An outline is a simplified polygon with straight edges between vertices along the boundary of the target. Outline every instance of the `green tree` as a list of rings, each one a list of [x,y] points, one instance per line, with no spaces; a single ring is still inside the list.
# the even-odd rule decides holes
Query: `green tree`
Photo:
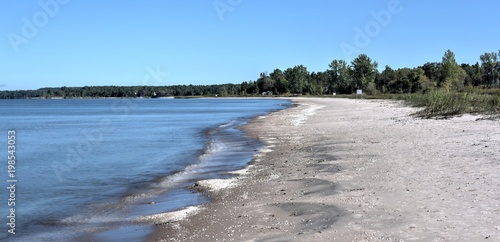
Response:
[[[247,94],[248,82],[244,81],[240,86],[241,94],[242,95],[246,96]]]
[[[481,67],[480,67],[479,63],[476,62],[474,65],[465,64],[465,63],[461,65],[461,68],[465,71],[467,75],[465,80],[465,84],[467,85],[476,86],[481,85],[482,81]]]
[[[248,87],[247,92],[248,94],[252,94],[254,95],[259,93],[259,89],[257,84],[255,83],[257,82],[251,81],[248,83]]]
[[[270,78],[268,74],[265,72],[260,74],[260,78],[256,81],[258,88],[260,91],[261,92],[265,92],[269,91],[276,92],[275,87],[275,85],[276,81]]]
[[[424,73],[433,84],[435,86],[436,86],[440,83],[441,79],[441,72],[440,74],[441,63],[435,62],[428,62],[421,67],[420,67],[424,72]]]
[[[276,91],[277,94],[284,94],[289,92],[289,86],[288,82],[285,78],[283,71],[280,70],[280,69],[276,69],[270,74],[270,78],[274,80],[275,81]]]
[[[411,73],[411,78],[412,82],[411,91],[413,93],[420,91],[424,92],[424,93],[434,88],[434,85],[432,81],[426,76],[424,70],[421,68],[414,68]]]
[[[309,72],[308,72],[306,67],[302,65],[299,65],[292,68],[288,68],[284,73],[285,78],[289,83],[289,89],[291,93],[301,94],[304,93],[304,87],[306,87],[308,83]]]
[[[362,89],[367,87],[368,83],[375,81],[377,75],[377,71],[378,63],[372,60],[365,54],[361,54],[351,62],[352,69],[351,76],[353,79],[354,84],[353,87],[355,89]]]
[[[500,65],[499,64],[499,60],[500,50],[498,54],[494,52],[486,53],[480,56],[481,64],[481,71],[483,79],[483,84],[487,85],[491,87],[500,87],[500,84],[498,80],[500,79],[499,74]]]
[[[262,93],[262,91],[266,91],[268,90],[264,90],[264,83],[265,79],[269,76],[268,75],[266,72],[262,72],[261,74],[260,72],[260,76],[257,80],[256,83],[258,88]]]
[[[459,66],[455,58],[455,54],[451,50],[447,50],[444,55],[442,59],[440,71],[441,73],[441,81],[440,86],[448,90],[459,90],[459,91],[463,90],[466,74],[464,70]]]
[[[331,92],[335,92],[345,94],[350,94],[353,92],[352,79],[350,75],[350,68],[351,68],[347,62],[343,60],[333,60],[329,65],[330,69],[327,71],[329,74],[329,88]]]
[[[390,67],[386,65],[384,70],[381,74],[377,76],[376,81],[375,81],[377,89],[381,91],[383,93],[388,93],[386,92],[392,93],[396,93],[396,90],[395,90],[389,85],[397,80],[397,72]]]
[[[329,92],[329,87],[328,89],[329,83],[329,76],[327,72],[312,72],[311,75],[310,82],[315,86],[316,92],[315,94],[320,95],[324,95],[324,94]]]

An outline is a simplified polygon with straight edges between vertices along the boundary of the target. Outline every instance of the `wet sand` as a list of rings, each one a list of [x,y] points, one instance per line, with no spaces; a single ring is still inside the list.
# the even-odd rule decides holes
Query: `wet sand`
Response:
[[[248,168],[238,172],[239,176],[230,180],[203,181],[193,188],[208,194],[212,203],[178,212],[157,221],[156,231],[149,241],[500,241],[500,120],[484,120],[482,116],[466,115],[449,119],[423,119],[411,116],[416,110],[393,101],[304,98],[298,98],[296,107],[257,118],[244,128],[250,136],[257,138],[266,144]]]

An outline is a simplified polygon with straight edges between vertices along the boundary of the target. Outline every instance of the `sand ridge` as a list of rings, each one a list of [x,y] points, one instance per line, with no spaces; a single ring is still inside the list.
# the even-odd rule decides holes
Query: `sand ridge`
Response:
[[[481,116],[466,115],[445,120],[423,119],[411,116],[417,110],[393,101],[307,98],[296,98],[298,106],[255,119],[244,128],[250,136],[260,139],[268,146],[256,156],[250,167],[238,177],[237,182],[224,189],[215,189],[207,194],[213,199],[195,214],[182,220],[158,225],[158,232],[151,237],[151,241],[396,241],[500,241],[500,122],[496,120],[479,120]]]

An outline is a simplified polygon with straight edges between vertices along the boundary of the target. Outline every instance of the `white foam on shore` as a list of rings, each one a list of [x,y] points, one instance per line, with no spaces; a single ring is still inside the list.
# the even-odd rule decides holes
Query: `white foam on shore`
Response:
[[[252,165],[248,165],[246,168],[234,171],[227,172],[230,174],[240,175],[244,175],[248,173],[250,168],[254,166]]]
[[[268,145],[266,148],[261,148],[263,149],[259,150],[259,153],[269,153],[273,151]]]
[[[169,212],[150,215],[142,216],[134,220],[134,222],[141,223],[150,223],[159,224],[171,222],[176,222],[182,220],[199,212],[202,209],[198,206],[190,206],[178,211]]]
[[[228,179],[211,179],[198,181],[196,184],[201,187],[209,190],[210,191],[219,191],[223,189],[230,188],[234,187],[238,185],[238,179],[236,178],[232,178]]]
[[[266,142],[270,144],[272,144],[276,143],[275,139],[273,138],[269,138],[271,139],[267,139]]]
[[[196,182],[196,185],[200,187],[209,191],[214,192],[229,188],[232,188],[238,186],[242,175],[247,175],[250,168],[254,167],[253,165],[249,165],[244,168],[239,170],[227,172],[229,174],[237,175],[237,177],[225,179],[211,179],[203,180]],[[256,161],[260,161],[259,157],[261,157],[265,154],[274,151],[270,148],[276,147],[273,145],[268,145],[258,151],[259,152],[253,156]]]
[[[291,121],[294,126],[298,126],[304,123],[308,118],[310,116],[315,114],[317,110],[318,110],[325,107],[326,106],[314,105],[307,105],[310,107],[308,107],[301,112],[301,113],[296,115],[292,115],[293,118],[295,118]]]

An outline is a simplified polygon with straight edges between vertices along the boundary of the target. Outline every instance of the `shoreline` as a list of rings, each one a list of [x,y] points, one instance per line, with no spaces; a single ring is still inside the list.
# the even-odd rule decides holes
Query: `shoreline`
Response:
[[[500,128],[498,121],[486,120],[475,121],[482,116],[466,115],[445,120],[425,119],[411,117],[417,109],[403,106],[400,102],[381,100],[361,100],[306,98],[292,98],[299,104],[291,108],[256,118],[243,127],[247,134],[265,144],[265,150],[256,155],[244,174],[237,177],[237,185],[208,193],[211,200],[198,213],[179,221],[157,225],[154,233],[147,241],[213,241],[217,240],[236,241],[258,241],[297,240],[326,241],[334,239],[345,241],[368,241],[431,240],[440,241],[492,239],[500,241],[500,168],[500,151],[497,146],[500,139]]]
[[[131,148],[117,149],[118,152],[109,152],[110,159],[94,162],[89,164],[105,168],[107,164],[112,164],[99,176],[92,174],[84,187],[92,192],[80,194],[71,190],[75,187],[71,182],[61,184],[52,180],[56,184],[55,188],[63,188],[68,195],[57,199],[63,203],[60,207],[56,205],[22,216],[27,218],[23,231],[14,237],[17,241],[50,239],[84,241],[107,241],[121,238],[139,241],[145,240],[151,233],[154,221],[162,216],[153,217],[148,215],[155,215],[205,203],[207,199],[200,193],[193,193],[192,184],[199,180],[215,178],[226,178],[234,176],[227,173],[245,167],[262,144],[255,140],[248,138],[238,126],[245,124],[253,117],[282,109],[290,102],[286,100],[258,100],[254,101],[236,100],[232,101],[224,100],[186,102],[181,100],[176,102],[184,105],[170,105],[176,107],[171,109],[163,102],[157,102],[142,109],[136,109],[138,116],[134,116],[134,120],[146,120],[140,124],[120,122],[119,127],[135,127],[131,130],[137,133],[153,133],[143,140],[151,141],[136,151]],[[91,114],[88,118],[89,122],[113,115],[104,111],[100,117],[101,110],[106,111],[111,101],[103,101],[91,106],[99,115]],[[115,133],[124,139],[110,136],[110,146],[128,147],[128,138],[136,137],[128,133]],[[102,133],[87,135],[84,130],[82,135],[67,139],[79,145],[86,138],[98,136]],[[84,172],[80,173],[70,181],[85,180]],[[174,115],[161,116],[173,110],[181,110]],[[139,164],[136,170],[119,169]],[[135,155],[143,157],[149,156],[147,160],[134,159]],[[19,106],[25,106],[29,110],[36,107],[27,106],[21,101]],[[51,196],[40,196],[41,200],[48,201]],[[168,125],[178,122],[186,122],[178,126]],[[162,129],[154,128],[158,124],[163,124]],[[177,107],[189,107],[191,110],[183,110]],[[95,161],[89,156],[81,159]],[[54,107],[67,107],[66,103]],[[220,106],[211,108],[212,104],[221,104]],[[165,112],[152,112],[152,110],[165,110]],[[91,171],[90,167],[82,167],[86,171]],[[87,107],[84,101],[80,103],[82,107]],[[140,104],[152,104],[149,100]],[[67,197],[75,198],[70,200],[60,199]],[[85,112],[81,112],[82,117],[87,117]],[[19,126],[20,131],[27,127]],[[107,152],[113,149],[103,148]],[[150,113],[153,118],[147,118]],[[187,210],[188,214],[194,210]],[[143,125],[151,123],[155,125]]]
[[[247,136],[239,127],[246,124],[251,118],[242,116],[227,122],[209,127],[200,131],[207,141],[203,148],[195,156],[198,161],[168,175],[155,178],[155,184],[165,190],[162,195],[158,192],[140,202],[134,201],[129,210],[141,208],[145,214],[134,215],[126,220],[127,224],[93,234],[92,240],[103,241],[118,239],[128,239],[123,234],[134,236],[134,240],[143,240],[150,234],[154,224],[178,221],[198,212],[211,199],[207,196],[207,191],[211,189],[218,190],[232,186],[228,182],[234,179],[229,177],[236,175],[240,172],[239,167],[246,167],[252,156],[247,154],[263,146],[260,142]],[[184,195],[175,208],[169,208],[169,211],[160,211],[168,201],[168,197],[164,194],[185,191],[199,199],[194,203]],[[84,235],[79,241],[87,241],[88,237]],[[196,187],[191,185],[196,183]],[[142,239],[138,236],[142,234]]]

